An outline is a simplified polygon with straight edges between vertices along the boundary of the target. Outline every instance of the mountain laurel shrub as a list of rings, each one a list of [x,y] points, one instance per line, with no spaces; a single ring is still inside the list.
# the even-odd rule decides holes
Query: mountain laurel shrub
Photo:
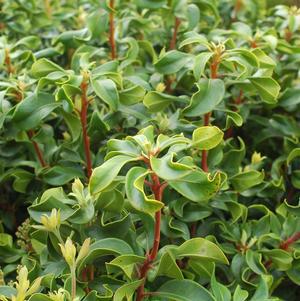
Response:
[[[0,300],[23,301],[168,301],[297,301],[300,293],[300,83],[299,78],[300,56],[300,9],[294,6],[268,6],[264,0],[112,0],[103,1],[83,0],[33,0],[21,1],[7,0],[0,3],[0,253]]]

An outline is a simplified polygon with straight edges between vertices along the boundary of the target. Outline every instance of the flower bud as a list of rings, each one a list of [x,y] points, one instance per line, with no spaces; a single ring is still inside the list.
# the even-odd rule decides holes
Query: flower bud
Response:
[[[60,216],[60,213],[56,208],[52,209],[51,214],[50,216],[44,215],[42,215],[41,220],[41,222],[47,231],[52,232],[56,231],[59,227],[61,222]]]
[[[68,236],[67,240],[63,246],[63,244],[59,244],[61,249],[62,254],[65,260],[70,267],[70,268],[75,266],[76,248],[71,239]]]
[[[251,159],[251,163],[254,164],[255,164],[259,163],[267,157],[264,156],[262,157],[260,153],[258,153],[255,151],[252,155]]]
[[[76,263],[83,259],[88,254],[90,246],[90,238],[87,238],[82,245],[77,257]]]

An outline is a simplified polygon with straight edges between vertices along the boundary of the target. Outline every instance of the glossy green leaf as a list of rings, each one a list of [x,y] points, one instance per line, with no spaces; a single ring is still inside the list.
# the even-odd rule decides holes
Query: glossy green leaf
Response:
[[[53,95],[46,93],[37,93],[27,97],[17,106],[13,115],[13,121],[15,125],[19,128],[23,130],[28,130],[34,128],[39,125],[42,121],[44,119],[50,115],[52,111],[53,111],[60,106],[60,103],[55,102]]]
[[[264,173],[254,170],[248,170],[250,171],[245,171],[238,174],[230,178],[230,182],[231,182],[235,190],[239,192],[242,192],[250,188],[259,184],[263,182],[264,177]]]
[[[182,258],[185,257],[189,257],[195,259],[199,258],[200,259],[204,259],[212,261],[219,262],[224,264],[228,264],[228,261],[226,257],[222,251],[217,245],[210,241],[206,239],[202,238],[194,238],[185,242],[177,248],[175,252],[176,256],[178,256]]]
[[[114,157],[113,157],[108,160],[98,167],[94,169],[89,183],[89,189],[92,195],[102,191],[110,185],[117,176],[124,165],[129,162],[138,160],[139,158],[134,157],[126,155],[119,155]]]
[[[117,110],[119,105],[119,94],[117,90],[116,84],[110,79],[95,79],[91,81],[93,89],[97,96],[107,104],[113,110]]]
[[[203,287],[199,284],[195,282],[190,280],[185,279],[183,280],[172,280],[167,282],[160,287],[157,292],[159,296],[163,297],[167,299],[179,301],[216,301],[216,299]]]
[[[215,147],[222,141],[224,133],[217,127],[215,126],[204,126],[196,129],[193,133],[192,140],[193,146],[200,150],[209,150]]]
[[[192,95],[191,101],[189,105],[183,110],[183,114],[188,117],[198,117],[202,115],[212,111],[222,100],[224,96],[225,92],[225,86],[223,81],[219,79],[205,79],[200,81],[199,86],[198,84],[199,91]]]
[[[158,59],[155,65],[156,70],[162,74],[172,74],[177,72],[187,65],[186,64],[191,60],[189,59],[191,59],[189,55],[185,53],[177,51],[178,50],[172,50],[168,52],[167,52],[162,56]]]
[[[34,77],[39,78],[46,76],[50,73],[58,71],[63,72],[65,72],[63,68],[49,60],[45,58],[43,58],[38,60],[32,65],[31,70],[31,72]]]
[[[280,85],[273,79],[269,77],[251,77],[253,78],[249,78],[250,82],[253,84],[263,101],[270,104],[274,104],[278,101],[277,100],[280,90]]]
[[[144,191],[144,184],[146,176],[150,173],[146,169],[139,167],[133,167],[127,174],[125,182],[126,192],[129,204],[135,209],[141,212],[152,215],[163,207],[163,203],[157,200],[148,198]]]

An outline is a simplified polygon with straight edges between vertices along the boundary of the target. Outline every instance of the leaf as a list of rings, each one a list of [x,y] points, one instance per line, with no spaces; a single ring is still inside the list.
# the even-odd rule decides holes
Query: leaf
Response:
[[[132,167],[126,176],[125,185],[126,193],[128,200],[129,204],[135,209],[141,212],[152,215],[163,207],[163,203],[157,200],[149,199],[146,195],[144,191],[144,184],[145,178],[149,172],[145,169],[141,167]]]
[[[110,212],[121,212],[123,208],[124,202],[124,198],[122,193],[116,189],[113,190],[101,192],[95,203],[96,210],[97,209],[101,209]]]
[[[293,259],[292,255],[288,252],[283,250],[278,249],[275,249],[271,250],[264,250],[263,249],[262,254],[269,256],[272,261],[278,271],[288,271],[292,266]]]
[[[261,276],[260,282],[259,283],[257,289],[254,294],[250,300],[251,301],[270,301],[273,300],[268,298],[269,296],[267,280],[269,278],[266,276]]]
[[[46,93],[37,93],[29,96],[25,98],[22,102],[17,105],[15,110],[13,116],[12,120],[17,127],[22,130],[27,130],[32,129],[38,126],[42,121],[44,119],[49,116],[51,112],[61,105],[60,103],[56,102],[53,95]]]
[[[113,300],[114,301],[130,301],[134,300],[132,298],[137,288],[142,284],[144,280],[142,279],[126,284],[125,284],[117,289],[114,295]]]
[[[41,293],[36,293],[32,295],[28,300],[29,301],[50,301],[54,299],[52,299],[46,295]]]
[[[189,257],[193,259],[204,259],[208,261],[218,262],[221,263],[225,264],[229,264],[229,263],[226,257],[222,251],[217,245],[210,241],[206,239],[202,238],[193,238],[189,240],[188,240],[178,247],[175,251],[176,257],[182,258],[185,257]]]
[[[219,79],[204,79],[200,81],[198,86],[199,90],[194,94],[192,96],[190,104],[182,111],[183,115],[190,117],[198,117],[211,111],[215,109],[217,105],[221,102],[224,97],[225,91],[225,86],[223,81]]]
[[[211,281],[211,287],[213,295],[215,296],[218,301],[231,301],[231,294],[228,288],[217,281],[215,275],[213,274]]]
[[[42,175],[43,180],[47,183],[54,186],[60,186],[65,184],[76,178],[81,177],[83,177],[83,173],[81,169],[57,165],[43,171],[41,175]]]
[[[154,91],[149,91],[145,96],[143,100],[144,105],[152,112],[157,112],[162,111],[171,104],[180,101],[178,97]]]
[[[164,254],[161,256],[156,274],[156,276],[166,276],[172,278],[178,279],[179,280],[184,279],[183,275],[180,268],[177,265],[175,256],[168,250],[166,250]]]
[[[11,296],[15,296],[17,294],[17,290],[14,288],[10,286],[0,286],[0,295],[4,297],[11,298]]]
[[[235,290],[233,297],[233,301],[245,301],[248,297],[249,294],[248,293],[246,290],[242,290],[240,286],[241,285],[238,285]]]
[[[289,278],[292,281],[299,286],[300,284],[300,260],[298,259],[299,260],[295,260],[295,263],[294,261],[291,269],[290,269],[286,272]]]
[[[237,192],[242,192],[246,190],[263,182],[264,177],[264,173],[255,170],[251,170],[249,171],[245,171],[238,174],[230,178],[230,181],[234,188]]]
[[[246,255],[246,261],[250,269],[254,272],[259,275],[267,273],[265,267],[262,262],[262,255],[259,253],[255,251],[249,250],[247,250]]]
[[[211,52],[203,52],[196,56],[194,64],[193,72],[196,79],[197,80],[198,80],[204,75],[205,69],[206,66],[208,62],[213,55],[213,53]]]
[[[167,298],[168,300],[185,301],[217,301],[211,294],[211,293],[199,284],[191,280],[183,280],[172,280],[165,283],[159,288],[157,292],[160,297]]]
[[[287,164],[290,165],[293,160],[298,157],[300,157],[300,148],[294,148],[289,154],[287,158]]]
[[[91,263],[97,259],[103,256],[112,255],[116,256],[123,255],[133,255],[134,253],[131,247],[124,241],[120,239],[114,238],[107,238],[96,241],[90,245],[90,246],[88,255],[81,261],[79,266],[78,269],[78,273],[80,272],[85,265]]]
[[[134,255],[120,255],[107,264],[106,262],[106,267],[109,274],[113,273],[116,269],[118,271],[121,269],[128,278],[131,279],[134,273],[138,267],[138,264],[142,264],[145,260],[145,258],[140,256]]]
[[[298,88],[290,88],[286,89],[279,99],[279,105],[284,108],[288,109],[291,106],[295,106],[299,104],[300,102],[300,89]]]
[[[91,81],[93,89],[97,96],[101,99],[107,104],[108,104],[110,108],[114,111],[118,110],[119,102],[119,96],[116,85],[111,79],[92,79]]]
[[[215,126],[204,126],[198,128],[193,132],[192,141],[193,146],[200,150],[209,150],[215,147],[222,141],[224,133],[217,127]]]
[[[46,76],[50,73],[58,71],[63,72],[65,72],[65,70],[58,65],[49,60],[45,58],[42,58],[33,63],[32,67],[31,68],[31,73],[34,77],[39,78]]]
[[[100,166],[94,169],[91,176],[89,184],[89,190],[91,194],[95,194],[100,192],[102,191],[110,185],[117,176],[119,172],[125,164],[139,159],[138,157],[134,157],[127,155],[118,155],[114,157],[113,157],[106,161]]]
[[[136,85],[121,91],[120,92],[119,94],[120,102],[125,105],[132,105],[139,102],[143,100],[145,93],[145,89],[140,86],[138,86]]]
[[[193,167],[176,162],[173,161],[174,157],[174,153],[169,153],[162,158],[150,157],[150,161],[151,167],[155,173],[156,174],[161,178],[168,181],[171,180],[176,180],[187,175],[193,171]]]
[[[163,7],[167,2],[166,0],[137,0],[136,3],[139,6],[143,8],[156,9]]]
[[[185,66],[187,65],[187,64],[191,59],[190,55],[187,54],[176,50],[171,50],[160,57],[154,65],[156,69],[159,73],[167,75],[168,74],[172,74],[177,72]]]
[[[250,80],[250,81],[256,89],[263,101],[270,104],[274,104],[278,101],[277,100],[280,90],[280,85],[273,79],[269,77],[253,77],[248,79]]]
[[[168,181],[169,185],[179,193],[185,197],[195,202],[205,202],[212,198],[220,188],[221,182],[221,173],[216,173],[211,179],[209,175],[204,172],[200,171],[196,171],[183,177],[176,181]]]

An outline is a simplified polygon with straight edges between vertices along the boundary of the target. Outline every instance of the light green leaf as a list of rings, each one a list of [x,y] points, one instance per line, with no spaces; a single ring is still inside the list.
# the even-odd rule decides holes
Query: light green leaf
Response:
[[[179,193],[185,197],[195,202],[206,202],[215,195],[220,188],[221,182],[221,174],[217,173],[211,178],[207,173],[200,171],[194,172],[176,181],[168,181],[169,185]]]
[[[206,239],[202,238],[194,238],[185,242],[181,245],[175,250],[176,257],[182,258],[185,257],[189,257],[193,259],[205,259],[209,261],[217,262],[225,264],[229,264],[229,263],[226,257],[220,248],[214,243]]]
[[[150,172],[141,167],[132,167],[126,176],[126,183],[125,185],[127,197],[130,205],[135,209],[141,212],[152,215],[163,207],[163,203],[154,199],[149,199],[146,195],[144,191],[144,184],[145,178]]]
[[[300,157],[300,148],[296,148],[292,150],[289,154],[287,158],[287,164],[290,165],[293,160],[298,157]]]
[[[259,275],[267,273],[266,272],[266,270],[262,262],[262,255],[259,253],[255,251],[253,251],[249,249],[246,253],[246,261],[250,269],[254,272]]]
[[[190,166],[181,163],[175,162],[173,161],[174,157],[174,153],[168,153],[168,154],[161,158],[151,157],[150,160],[152,170],[161,178],[168,181],[171,180],[176,180],[185,176],[192,172],[194,168]]]
[[[118,155],[114,157],[113,157],[106,161],[100,166],[94,169],[89,183],[89,190],[91,194],[95,194],[100,192],[102,191],[110,185],[117,176],[119,172],[126,163],[138,160],[139,158],[138,157],[134,157],[127,155]]]
[[[230,178],[230,181],[234,188],[237,192],[242,192],[246,190],[263,182],[264,177],[264,173],[255,170],[251,170],[249,171],[245,171],[238,174]]]
[[[198,128],[193,132],[192,141],[193,146],[200,150],[209,150],[215,147],[222,141],[224,133],[217,127],[215,126],[204,126]]]
[[[109,274],[111,274],[116,271],[122,270],[126,276],[130,279],[132,279],[133,274],[136,270],[138,268],[137,264],[142,264],[145,260],[145,258],[140,256],[134,255],[120,255],[107,264],[106,262],[106,267]]]
[[[196,79],[197,80],[198,80],[204,75],[205,69],[206,66],[208,62],[213,55],[213,53],[211,52],[203,52],[196,56],[194,64],[193,72]]]
[[[250,81],[256,89],[263,101],[270,104],[276,104],[280,89],[280,85],[273,79],[269,77],[253,77],[248,79],[250,80]]]
[[[238,285],[235,290],[233,297],[233,301],[245,301],[248,297],[249,294],[248,293],[246,290],[240,289],[242,288]]]
[[[85,265],[91,263],[99,258],[103,256],[114,255],[112,256],[127,255],[132,255],[135,253],[134,252],[130,246],[124,241],[120,239],[114,238],[107,238],[99,240],[98,240],[90,245],[89,252],[87,256],[81,261],[79,266],[78,269],[78,273],[83,269]]]
[[[117,289],[114,295],[113,300],[114,301],[131,301],[133,300],[133,296],[138,287],[141,285],[144,280],[142,278],[141,280],[137,280],[137,281],[126,284],[125,284]]]
[[[166,276],[172,278],[179,279],[184,279],[183,275],[180,268],[177,265],[175,256],[169,250],[165,250],[167,251],[162,255],[160,259],[156,276]]]
[[[49,60],[45,58],[42,58],[33,63],[32,67],[31,68],[31,73],[34,77],[39,78],[46,76],[50,73],[57,71],[64,72],[66,71],[58,65]]]
[[[146,107],[152,112],[157,112],[162,111],[168,106],[173,103],[181,101],[180,100],[180,98],[170,95],[159,92],[153,91],[149,91],[145,96],[143,102]]]

